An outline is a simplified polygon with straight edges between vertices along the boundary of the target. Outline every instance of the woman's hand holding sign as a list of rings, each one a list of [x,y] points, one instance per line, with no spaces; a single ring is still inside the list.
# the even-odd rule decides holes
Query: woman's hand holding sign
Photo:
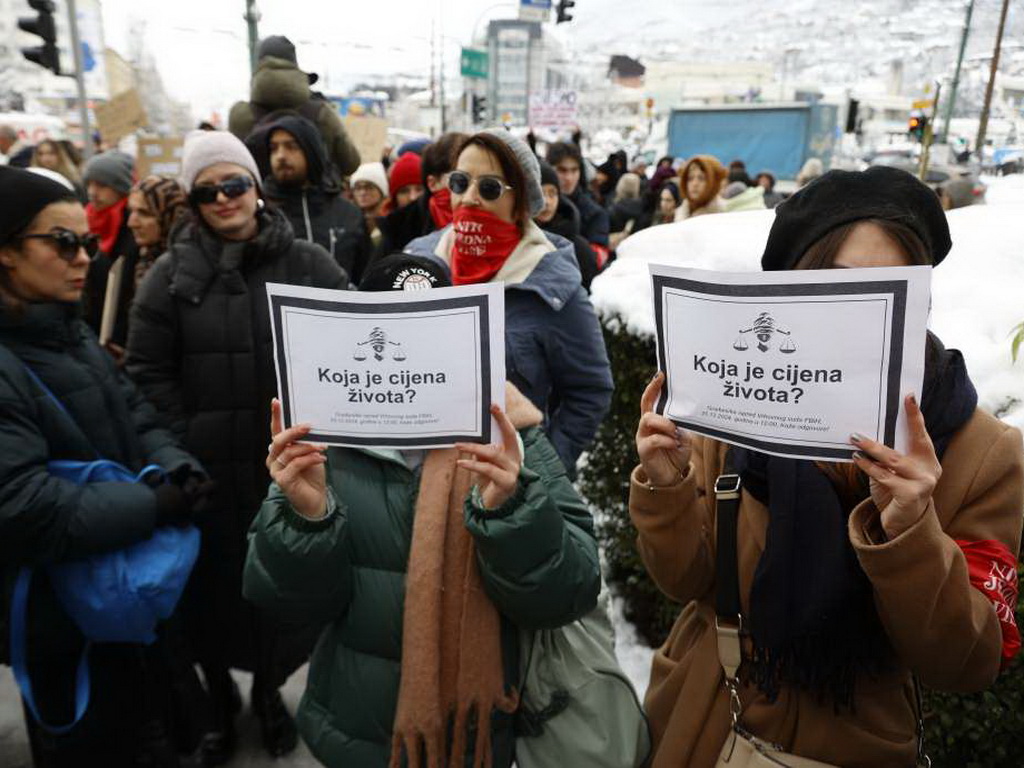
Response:
[[[669,418],[653,412],[666,377],[663,372],[658,372],[646,388],[641,398],[641,416],[636,434],[636,446],[643,469],[652,486],[666,486],[674,484],[684,476],[689,465],[692,449],[691,434],[685,430],[677,427]]]
[[[272,441],[268,448],[266,463],[272,478],[283,491],[294,509],[304,517],[316,520],[325,516],[327,507],[326,480],[324,446],[297,442],[310,433],[311,425],[301,424],[285,430],[282,424],[281,402],[275,398],[271,404],[271,429]]]
[[[485,508],[491,510],[498,508],[512,497],[517,485],[522,461],[516,428],[498,405],[492,404],[490,411],[499,425],[502,441],[500,445],[467,443],[458,443],[454,446],[461,452],[472,454],[473,459],[458,459],[458,465],[480,476],[479,490]]]
[[[922,412],[913,394],[905,398],[909,435],[909,452],[905,455],[861,435],[852,435],[851,442],[859,449],[853,456],[856,465],[869,476],[872,499],[881,513],[881,525],[891,540],[918,522],[925,512],[942,472],[942,468],[927,430]]]

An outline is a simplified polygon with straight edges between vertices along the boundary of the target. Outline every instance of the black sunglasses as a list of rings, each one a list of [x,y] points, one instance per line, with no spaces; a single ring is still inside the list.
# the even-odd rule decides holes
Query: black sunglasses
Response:
[[[514,189],[505,183],[501,177],[485,175],[477,178],[476,182],[479,194],[482,199],[492,202],[497,200],[503,195],[505,191]],[[460,171],[452,171],[448,178],[448,188],[454,194],[462,195],[466,193],[474,180],[467,173]]]
[[[94,258],[98,252],[100,239],[98,235],[90,233],[81,236],[70,230],[62,228],[56,228],[48,233],[22,235],[19,240],[34,239],[44,239],[51,240],[56,244],[59,257],[69,263],[73,262],[77,257],[79,249],[84,249],[90,259]]]
[[[224,181],[218,184],[206,184],[193,187],[188,198],[192,204],[211,204],[217,201],[218,194],[223,193],[228,199],[233,199],[243,195],[254,186],[254,182],[249,176],[238,176]]]

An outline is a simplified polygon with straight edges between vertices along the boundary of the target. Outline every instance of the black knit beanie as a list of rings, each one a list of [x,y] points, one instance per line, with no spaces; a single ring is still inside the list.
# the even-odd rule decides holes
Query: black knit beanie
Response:
[[[64,201],[77,201],[74,192],[57,182],[38,174],[29,171],[0,165],[0,246],[5,245],[26,228],[41,210],[53,203]]]
[[[876,166],[862,172],[832,170],[792,195],[775,209],[776,214],[761,261],[763,270],[768,271],[792,269],[813,244],[836,227],[856,221],[875,218],[902,223],[915,232],[931,255],[933,264],[938,265],[948,253],[952,246],[947,220],[937,195],[930,188],[908,172],[893,167]]]

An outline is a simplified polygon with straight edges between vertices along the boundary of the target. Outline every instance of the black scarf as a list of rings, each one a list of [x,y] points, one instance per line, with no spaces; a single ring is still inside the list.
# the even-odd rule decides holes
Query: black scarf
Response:
[[[755,570],[750,599],[750,625],[754,648],[750,679],[773,701],[783,683],[816,693],[840,707],[852,707],[854,683],[859,674],[875,675],[893,666],[894,656],[875,608],[871,584],[861,568],[849,539],[847,525],[850,508],[842,503],[833,484],[814,462],[776,457],[744,449],[733,448],[734,464],[747,491],[769,508],[769,518],[765,548]],[[977,395],[959,350],[946,350],[937,338],[929,333],[921,408],[940,461],[951,438],[973,413],[977,404]]]

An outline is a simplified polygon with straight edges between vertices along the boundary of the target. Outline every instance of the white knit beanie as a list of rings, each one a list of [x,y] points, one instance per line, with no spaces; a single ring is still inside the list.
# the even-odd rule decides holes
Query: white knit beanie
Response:
[[[250,173],[257,184],[261,184],[261,177],[255,160],[243,142],[228,131],[210,131],[194,130],[187,135],[184,143],[180,181],[186,192],[190,192],[197,176],[205,169],[219,162],[231,163],[240,166]]]
[[[363,181],[371,183],[377,187],[385,198],[390,197],[389,186],[385,169],[381,161],[361,164],[350,178],[350,185],[354,187],[357,182]]]

